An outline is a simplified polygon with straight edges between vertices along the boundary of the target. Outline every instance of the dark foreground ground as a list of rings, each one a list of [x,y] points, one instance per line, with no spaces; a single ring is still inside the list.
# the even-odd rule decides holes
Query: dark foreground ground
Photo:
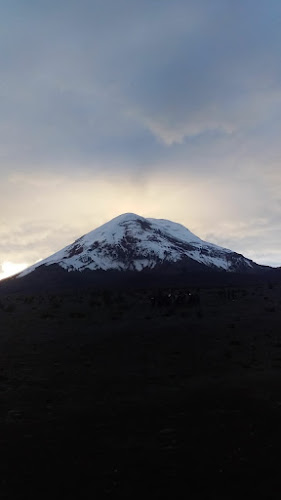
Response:
[[[249,498],[280,499],[281,492],[281,285],[266,284],[244,288],[211,288],[199,290],[200,304],[152,307],[149,299],[156,291],[148,290],[128,293],[90,292],[55,295],[13,295],[0,298],[0,498],[40,499],[149,498],[234,499]]]

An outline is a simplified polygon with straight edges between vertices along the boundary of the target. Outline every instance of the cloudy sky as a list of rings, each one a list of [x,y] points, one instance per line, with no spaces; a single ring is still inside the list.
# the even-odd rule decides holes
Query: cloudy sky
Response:
[[[0,125],[0,277],[51,254],[97,226],[124,212],[134,212],[144,216],[166,218],[183,224],[202,238],[237,251],[261,263],[281,266],[281,4],[278,0],[109,0],[2,0],[0,7],[0,87],[1,104]]]

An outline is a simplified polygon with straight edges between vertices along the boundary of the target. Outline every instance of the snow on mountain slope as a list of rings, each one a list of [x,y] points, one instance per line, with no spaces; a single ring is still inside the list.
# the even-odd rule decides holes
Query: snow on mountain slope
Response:
[[[203,265],[209,268],[231,271],[237,271],[241,267],[250,269],[255,264],[241,255],[226,249],[202,240],[180,224],[161,219],[145,218],[131,213],[127,213],[117,217],[76,240],[75,242],[45,259],[33,265],[17,276],[22,277],[32,272],[38,267],[57,264],[68,271],[101,270],[140,271],[144,269],[152,269],[163,264],[189,261]]]

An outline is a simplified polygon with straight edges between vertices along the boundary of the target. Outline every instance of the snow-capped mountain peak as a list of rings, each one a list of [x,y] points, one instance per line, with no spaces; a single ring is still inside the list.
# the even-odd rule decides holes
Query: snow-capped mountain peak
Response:
[[[68,271],[100,270],[137,271],[154,269],[175,264],[180,265],[185,269],[190,270],[195,266],[203,268],[210,268],[219,270],[234,271],[242,269],[250,270],[255,264],[241,255],[232,251],[204,241],[195,235],[182,225],[163,219],[145,218],[132,213],[126,213],[117,217],[79,238],[71,244],[47,258],[35,264],[18,275],[22,277],[32,272],[39,267],[56,264]]]

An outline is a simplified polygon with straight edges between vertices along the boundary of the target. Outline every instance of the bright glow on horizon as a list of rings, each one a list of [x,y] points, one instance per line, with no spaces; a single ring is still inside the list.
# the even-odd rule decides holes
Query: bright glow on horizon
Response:
[[[281,135],[280,2],[229,2],[219,0],[183,1],[86,1],[81,4],[67,0],[48,2],[48,10],[37,7],[40,2],[14,0],[1,9],[1,40],[3,47],[1,93],[3,100],[0,117],[1,142],[0,167],[0,280],[19,271],[21,262],[31,265],[68,245],[76,239],[122,213],[131,212],[147,217],[167,219],[182,224],[200,238],[230,249],[261,263],[281,263],[281,140]]]
[[[2,272],[0,272],[0,280],[1,280],[14,275],[22,271],[28,267],[28,264],[26,263],[21,263],[17,264],[12,262],[7,261],[2,263]]]
[[[167,219],[182,224],[197,236],[204,240],[235,251],[261,264],[277,266],[281,266],[279,237],[281,224],[275,213],[267,212],[259,202],[263,195],[260,190],[258,200],[251,184],[235,182],[229,183],[217,176],[213,176],[212,188],[207,180],[198,176],[183,173],[180,178],[164,172],[151,172],[150,176],[137,179],[131,177],[121,176],[117,179],[105,176],[95,176],[85,172],[78,177],[69,177],[55,174],[47,176],[41,174],[29,173],[15,175],[9,181],[9,188],[1,194],[1,202],[5,201],[5,205],[9,216],[5,225],[0,228],[2,250],[0,256],[0,262],[4,263],[5,269],[0,267],[0,279],[5,278],[49,256],[70,244],[76,239],[123,213],[132,212],[147,217]],[[36,210],[34,210],[34,199],[36,199]],[[14,265],[15,262],[27,263]]]

